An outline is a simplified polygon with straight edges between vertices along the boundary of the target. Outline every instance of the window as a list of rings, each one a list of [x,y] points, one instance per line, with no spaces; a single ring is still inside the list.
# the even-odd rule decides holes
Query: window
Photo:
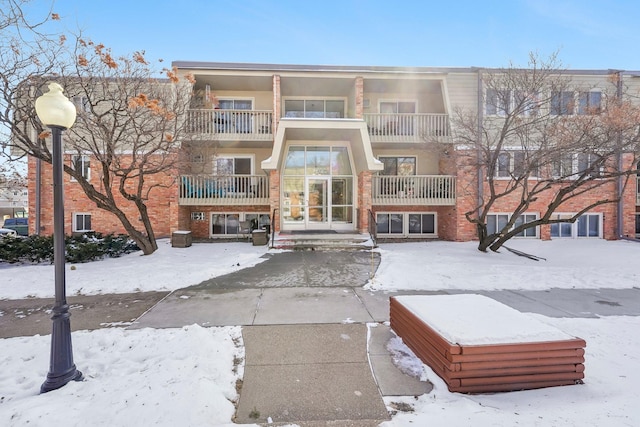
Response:
[[[550,113],[553,115],[569,115],[574,114],[574,92],[570,91],[553,91],[551,97],[551,106]]]
[[[635,216],[635,231],[636,237],[640,236],[640,213],[636,213]]]
[[[589,171],[588,175],[592,177],[598,177],[601,173],[601,169],[599,165],[602,160],[601,156],[593,153],[579,153],[577,156],[578,167],[577,172],[581,173],[585,171]]]
[[[251,175],[252,167],[252,158],[248,157],[216,157],[214,164],[214,175]]]
[[[510,110],[511,96],[511,90],[499,90],[490,88],[486,90],[485,106],[486,114],[489,115],[496,115],[503,116],[507,114]]]
[[[553,161],[552,164],[552,176],[557,178],[566,177],[570,177],[573,173],[573,155],[569,154],[563,154],[560,158]]]
[[[406,212],[404,213],[376,213],[377,233],[380,235],[384,235],[400,237],[400,236],[407,237],[437,237],[436,213],[428,213]]]
[[[600,176],[602,169],[601,165],[603,158],[595,153],[579,153],[577,154],[564,154],[559,158],[552,162],[552,176],[556,178],[576,178],[577,175],[585,171],[589,171],[587,176],[596,177]]]
[[[270,224],[270,218],[268,213],[211,213],[211,235],[214,237],[223,237],[236,236],[240,225],[240,221],[255,221],[259,229]]]
[[[488,116],[504,116],[510,113],[514,113],[520,116],[532,116],[537,114],[538,108],[538,98],[537,94],[522,90],[495,89],[491,88],[486,90],[485,103],[485,111]]]
[[[379,157],[379,159],[384,165],[384,169],[380,173],[381,175],[390,176],[411,176],[416,174],[416,157]]]
[[[72,166],[74,170],[79,171],[81,175],[84,179],[89,180],[90,178],[90,161],[88,156],[84,155],[72,155]]]
[[[578,114],[584,115],[587,114],[600,114],[601,110],[601,92],[595,91],[590,92],[579,92],[578,97]]]
[[[552,238],[580,238],[584,237],[589,238],[601,238],[602,220],[602,214],[585,214],[581,216],[573,223],[568,222],[564,223],[556,223],[550,225],[550,233]],[[553,219],[569,219],[573,217],[573,214],[563,214],[562,213],[554,215]]]
[[[79,114],[83,112],[89,112],[91,107],[88,98],[84,96],[75,96],[71,99],[73,103],[76,108],[77,113]]]
[[[508,152],[503,152],[498,155],[496,169],[496,173],[498,177],[509,177],[511,169],[511,156]]]
[[[529,164],[527,161],[527,153],[523,151],[510,150],[499,153],[496,166],[495,176],[503,178],[507,178],[512,176],[519,177],[526,175],[533,177],[538,177],[538,166],[534,163]]]
[[[91,214],[87,213],[73,213],[73,232],[85,232],[92,231],[91,224]]]
[[[590,114],[599,114],[601,111],[601,92],[597,91],[582,91],[576,93],[572,91],[553,91],[551,97],[551,102],[550,113],[553,115],[571,115],[576,113],[581,115]]]
[[[345,104],[344,100],[311,99],[309,100],[285,100],[285,117],[304,118],[344,118]]]
[[[487,233],[492,234],[497,233],[504,229],[508,223],[511,216],[510,214],[488,214],[486,219],[487,227]],[[522,214],[517,217],[512,227],[515,228],[519,226],[536,220],[538,216],[535,214]],[[518,237],[527,237],[538,238],[538,227],[531,227],[515,235]]]

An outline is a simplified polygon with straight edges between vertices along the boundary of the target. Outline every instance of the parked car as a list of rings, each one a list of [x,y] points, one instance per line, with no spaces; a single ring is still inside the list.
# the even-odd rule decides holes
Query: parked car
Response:
[[[18,235],[24,236],[28,236],[28,218],[6,218],[4,222],[3,228],[6,229],[15,230]]]
[[[17,237],[17,233],[15,230],[3,228],[0,228],[0,238],[7,236]]]

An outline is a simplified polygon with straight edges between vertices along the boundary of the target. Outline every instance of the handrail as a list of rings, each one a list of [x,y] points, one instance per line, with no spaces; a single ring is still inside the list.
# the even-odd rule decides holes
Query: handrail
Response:
[[[375,217],[375,215],[371,209],[368,209],[369,220],[368,223],[368,231],[375,247],[377,247],[377,223]]]
[[[278,208],[274,208],[272,212],[271,221],[271,240],[270,249],[274,249],[275,225],[275,220],[276,212],[280,209]]]

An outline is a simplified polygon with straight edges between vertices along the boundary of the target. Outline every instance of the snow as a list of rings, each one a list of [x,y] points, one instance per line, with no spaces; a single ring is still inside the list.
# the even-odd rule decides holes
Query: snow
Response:
[[[485,296],[474,294],[464,294],[460,295],[421,295],[399,296],[395,299],[437,332],[450,343],[464,345],[502,344],[559,340],[568,340],[575,338],[552,326]]]
[[[59,390],[40,395],[39,388],[47,375],[49,335],[0,339],[0,426],[132,426],[137,425],[176,426],[233,425],[233,401],[238,398],[235,385],[243,374],[243,346],[239,327],[204,328],[194,325],[176,329],[105,330],[73,332],[74,360],[85,376],[85,382],[71,382]],[[398,412],[384,427],[431,425],[466,426],[640,426],[640,406],[636,405],[640,389],[640,341],[636,332],[640,329],[640,317],[618,316],[595,318],[554,318],[527,313],[530,318],[587,341],[584,385],[485,395],[466,395],[449,392],[441,379],[417,360],[398,337],[387,343],[396,363],[405,371],[432,381],[435,390],[422,396],[384,398],[390,409],[401,403],[414,412]],[[495,289],[604,288],[632,289],[640,283],[637,262],[640,257],[640,244],[625,241],[579,240],[556,240],[549,242],[520,239],[507,245],[548,259],[536,262],[507,252],[480,254],[473,243],[425,242],[381,245],[381,268],[367,286],[372,289],[387,290]],[[149,256],[131,254],[121,258],[76,265],[76,271],[67,266],[68,294],[94,294],[176,289],[259,263],[267,248],[240,243],[196,244],[189,248],[171,248],[167,241],[161,241],[157,252]],[[0,263],[0,299],[53,296],[53,265],[12,266]]]

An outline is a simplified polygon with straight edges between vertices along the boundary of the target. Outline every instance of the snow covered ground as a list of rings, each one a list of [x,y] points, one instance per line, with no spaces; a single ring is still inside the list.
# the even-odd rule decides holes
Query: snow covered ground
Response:
[[[239,327],[205,328],[194,325],[179,329],[159,330],[135,330],[109,329],[73,332],[74,359],[87,378],[82,382],[72,382],[59,390],[41,395],[37,393],[48,372],[49,335],[0,339],[0,426],[47,426],[61,424],[72,426],[177,426],[232,425],[237,380],[242,378],[243,349]],[[469,426],[640,426],[640,406],[636,404],[640,389],[640,317],[606,317],[595,319],[552,318],[531,314],[534,319],[586,340],[585,385],[486,395],[465,395],[449,393],[443,381],[417,360],[404,356],[399,363],[419,372],[436,386],[431,393],[418,397],[386,398],[389,407],[411,407],[413,412],[399,412],[384,427],[432,425]],[[510,242],[510,246],[548,259],[538,262],[504,252],[483,254],[475,250],[475,244],[446,242],[385,244],[380,248],[382,262],[376,275],[367,286],[379,290],[416,289],[466,289],[470,290],[576,288],[637,288],[640,276],[636,263],[640,258],[640,244],[622,241],[578,240],[537,241],[524,239]],[[176,289],[259,263],[267,248],[240,243],[218,244],[197,244],[185,249],[172,249],[167,241],[161,241],[159,251],[148,257],[132,254],[119,258],[67,267],[67,294],[92,294]],[[53,297],[53,265],[15,266],[0,263],[0,298]],[[399,340],[393,344],[400,354],[409,351]]]

